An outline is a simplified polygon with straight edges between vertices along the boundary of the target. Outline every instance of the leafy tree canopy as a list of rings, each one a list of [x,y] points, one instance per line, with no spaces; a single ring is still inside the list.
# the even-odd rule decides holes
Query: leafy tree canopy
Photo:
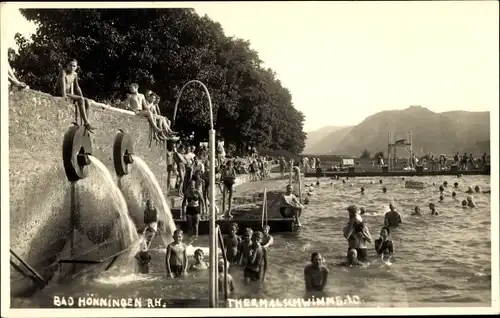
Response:
[[[265,149],[284,150],[299,154],[305,146],[305,135],[303,131],[304,115],[294,108],[290,91],[282,86],[273,70],[264,68],[257,52],[251,48],[249,41],[225,36],[222,26],[206,16],[201,17],[192,9],[21,9],[23,16],[39,25],[37,31],[29,40],[17,33],[18,54],[9,50],[10,63],[20,77],[34,89],[52,93],[59,69],[63,67],[70,58],[77,58],[80,69],[80,82],[84,95],[95,100],[105,102],[123,98],[129,84],[135,82],[139,84],[141,92],[150,89],[161,96],[160,108],[163,114],[171,117],[180,90],[185,83],[194,79],[202,81],[209,88],[214,114],[214,123],[218,136],[241,151],[250,146]],[[195,83],[185,89],[179,103],[174,129],[187,136],[193,132],[197,141],[206,140],[209,123],[209,108],[205,92]]]

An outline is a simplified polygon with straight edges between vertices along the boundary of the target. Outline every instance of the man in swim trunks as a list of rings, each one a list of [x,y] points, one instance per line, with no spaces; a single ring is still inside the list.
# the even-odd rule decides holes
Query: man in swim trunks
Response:
[[[313,252],[311,255],[311,264],[308,264],[304,269],[304,275],[305,287],[307,292],[316,291],[322,291],[326,285],[328,277],[328,270],[323,264],[323,259],[321,255],[317,252]]]
[[[354,205],[350,205],[347,209],[349,215],[349,219],[348,223],[343,230],[344,236],[348,241],[348,258],[349,260],[350,251],[355,250],[358,261],[363,263],[367,261],[367,243],[371,243],[372,238],[366,225],[362,222],[362,218],[359,214],[359,209]],[[352,265],[352,261],[348,264]]]
[[[255,231],[252,236],[252,243],[249,250],[248,257],[243,273],[245,282],[248,283],[251,281],[255,281],[264,280],[267,264],[267,260],[266,249],[262,248],[261,244],[263,235],[261,231]]]
[[[225,167],[221,170],[221,180],[223,184],[222,201],[222,209],[224,214],[227,219],[232,217],[231,213],[231,208],[233,192],[233,187],[235,183],[236,179],[236,171],[234,168],[233,163],[231,160],[226,163]],[[226,202],[227,197],[228,211],[225,210]]]
[[[83,94],[78,82],[78,74],[76,70],[78,66],[76,59],[73,59],[68,62],[66,69],[61,69],[55,88],[55,96],[68,97],[72,100],[76,102],[78,106],[80,115],[86,129],[92,132],[95,128],[91,126],[88,120],[88,113],[90,106],[90,100],[84,98]]]
[[[229,233],[224,239],[224,246],[227,260],[231,263],[234,263],[238,261],[237,259],[239,248],[240,250],[241,239],[237,234],[238,227],[237,223],[233,223],[231,226]]]
[[[287,218],[294,217],[295,219],[296,226],[300,227],[301,225],[299,217],[300,217],[302,210],[304,206],[300,202],[297,197],[293,194],[292,189],[292,185],[288,184],[286,187],[286,191],[281,197],[281,199],[279,211],[283,218]]]
[[[185,175],[186,171],[186,160],[183,154],[183,146],[181,145],[177,148],[174,144],[173,151],[173,158],[175,163],[177,167],[177,180],[176,184],[180,185],[179,186],[179,196],[183,196],[184,190],[183,186],[184,184]]]
[[[400,214],[396,211],[396,208],[392,203],[389,205],[390,211],[385,214],[384,225],[391,227],[396,227],[403,222]]]
[[[168,245],[166,251],[166,263],[167,277],[171,278],[184,276],[187,272],[188,265],[188,261],[186,245],[182,242],[183,238],[183,234],[182,230],[178,229],[173,232],[173,242]]]
[[[184,195],[182,205],[182,215],[186,216],[189,231],[196,237],[198,237],[198,230],[200,218],[200,214],[203,214],[204,202],[203,198],[203,194],[196,188],[196,181],[191,179],[189,187]]]
[[[375,239],[375,249],[378,255],[381,255],[381,260],[385,262],[389,262],[392,257],[394,253],[394,246],[393,241],[388,239],[388,238],[390,234],[390,227],[385,226],[381,229],[379,239]],[[387,260],[383,260],[385,256],[388,256]]]

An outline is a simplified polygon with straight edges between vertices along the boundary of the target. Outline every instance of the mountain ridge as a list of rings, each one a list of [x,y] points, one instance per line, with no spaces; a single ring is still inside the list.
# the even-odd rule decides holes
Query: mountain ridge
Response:
[[[475,112],[458,110],[439,113],[434,112],[422,106],[411,106],[405,109],[380,111],[367,117],[357,125],[351,126],[325,126],[313,132],[314,139],[307,139],[303,153],[313,155],[332,154],[354,156],[360,156],[363,150],[367,149],[371,154],[381,151],[387,154],[388,142],[388,133],[392,133],[394,140],[406,138],[407,132],[412,131],[413,150],[418,156],[430,153],[438,154],[445,153],[449,155],[459,152],[466,152],[478,155],[489,151],[490,129],[490,111]],[[400,148],[397,152],[406,157],[406,151]],[[335,127],[335,129],[322,129],[326,127]]]

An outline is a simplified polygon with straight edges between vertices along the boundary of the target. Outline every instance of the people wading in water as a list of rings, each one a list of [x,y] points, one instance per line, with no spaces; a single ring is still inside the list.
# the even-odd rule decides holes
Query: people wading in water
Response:
[[[168,278],[178,278],[186,275],[188,267],[188,263],[187,250],[186,246],[183,242],[183,234],[182,230],[178,229],[173,232],[173,242],[168,245],[166,249],[166,270]]]
[[[233,192],[233,187],[235,183],[236,179],[236,171],[234,168],[232,161],[228,161],[221,171],[221,180],[223,184],[222,199],[222,208],[225,218],[232,218],[231,212],[231,207]],[[228,207],[227,211],[225,210],[226,198],[227,193],[227,201]]]
[[[359,209],[354,205],[352,205],[347,208],[349,215],[349,220],[347,225],[343,228],[344,236],[348,242],[348,253],[347,257],[349,266],[367,262],[367,243],[372,243],[372,238],[366,225],[363,223],[362,218],[359,213]]]
[[[301,213],[304,206],[300,202],[298,198],[293,194],[292,189],[292,185],[288,184],[286,187],[286,191],[281,197],[280,208],[279,210],[282,217],[287,218],[293,217],[295,220],[295,225],[301,228],[300,217]]]
[[[204,213],[203,209],[204,205],[202,193],[196,188],[196,184],[195,180],[192,180],[184,196],[182,204],[182,214],[186,216],[189,232],[196,237],[198,237],[198,230],[200,218],[200,214]]]
[[[385,212],[384,224],[385,226],[392,227],[396,227],[402,223],[402,218],[400,214],[396,211],[396,209],[395,205],[391,203],[389,206],[390,211],[386,213]]]

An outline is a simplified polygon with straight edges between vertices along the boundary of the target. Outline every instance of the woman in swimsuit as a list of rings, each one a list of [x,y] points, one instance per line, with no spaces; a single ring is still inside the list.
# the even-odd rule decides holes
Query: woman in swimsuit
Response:
[[[185,215],[187,220],[189,232],[191,230],[196,238],[198,235],[198,231],[200,216],[203,212],[204,204],[203,196],[201,192],[196,188],[196,180],[191,180],[189,187],[184,195],[182,206],[183,215]]]
[[[231,217],[230,210],[231,212],[231,206],[233,191],[233,186],[236,180],[236,172],[233,165],[233,161],[227,161],[225,168],[221,172],[221,181],[223,182],[222,201],[222,210],[226,217]],[[228,208],[227,213],[225,212],[226,192],[228,196],[227,202],[228,200]]]

